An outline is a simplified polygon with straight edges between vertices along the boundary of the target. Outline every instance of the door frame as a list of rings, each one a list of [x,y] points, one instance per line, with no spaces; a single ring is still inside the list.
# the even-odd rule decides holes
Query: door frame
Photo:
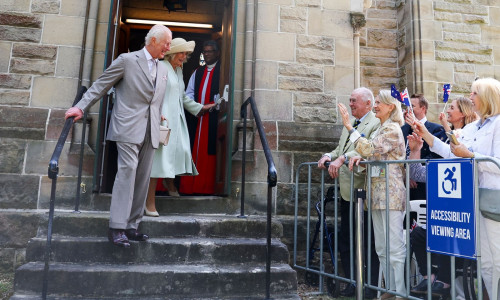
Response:
[[[229,195],[231,188],[232,147],[233,137],[234,95],[234,80],[236,40],[236,32],[238,0],[224,0],[223,28],[223,41],[221,57],[221,67],[225,70],[221,74],[220,87],[219,89],[222,94],[225,84],[229,85],[228,104],[224,116],[226,125],[225,134],[225,147],[219,151],[223,154],[221,158],[225,166],[221,171],[224,178],[221,182],[216,183],[216,194],[221,195]],[[97,149],[96,158],[94,164],[93,191],[99,193],[110,192],[113,182],[105,176],[114,170],[109,170],[110,162],[108,162],[109,146],[110,142],[106,141],[106,131],[108,120],[107,114],[111,112],[112,98],[105,94],[100,104],[100,109],[96,141]],[[118,48],[120,32],[123,0],[111,0],[108,30],[105,54],[104,70],[108,67],[115,58]]]

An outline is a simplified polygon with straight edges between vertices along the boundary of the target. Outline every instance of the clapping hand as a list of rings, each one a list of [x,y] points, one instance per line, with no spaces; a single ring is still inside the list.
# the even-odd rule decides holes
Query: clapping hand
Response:
[[[451,129],[448,123],[447,118],[445,113],[441,112],[439,115],[439,118],[440,122],[444,128],[446,133],[451,131]]]
[[[413,152],[419,152],[423,146],[423,139],[414,132],[414,133],[411,134],[407,136],[408,143],[410,151]]]
[[[346,128],[349,131],[353,129],[353,128],[349,119],[349,114],[347,109],[345,105],[341,103],[338,104],[339,112],[341,115],[343,124]]]

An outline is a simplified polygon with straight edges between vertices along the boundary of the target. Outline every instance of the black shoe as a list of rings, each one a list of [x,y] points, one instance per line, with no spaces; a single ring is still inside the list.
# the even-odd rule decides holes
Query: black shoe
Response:
[[[344,290],[340,291],[340,295],[344,297],[353,297],[355,294],[355,286],[352,284],[348,284]]]
[[[444,285],[444,283],[439,281],[435,281],[432,287],[432,294],[437,294],[443,296],[448,296],[450,293],[450,287],[445,288]]]
[[[129,240],[125,234],[125,231],[120,229],[115,229],[109,228],[108,233],[108,240],[115,245],[120,247],[129,248],[130,246]]]
[[[126,236],[129,240],[138,241],[145,241],[149,239],[149,236],[145,234],[141,233],[140,233],[135,229],[128,229],[124,231]]]

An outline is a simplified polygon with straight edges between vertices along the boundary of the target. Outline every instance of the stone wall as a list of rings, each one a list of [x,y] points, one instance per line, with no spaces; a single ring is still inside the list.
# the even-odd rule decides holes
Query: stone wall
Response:
[[[255,72],[255,96],[277,166],[279,183],[274,199],[276,213],[289,214],[293,212],[295,169],[301,162],[318,160],[320,154],[334,148],[341,129],[335,105],[347,100],[354,83],[353,30],[349,23],[350,1],[315,1],[263,0],[258,3]],[[366,25],[360,32],[361,85],[372,89],[376,95],[380,89],[388,89],[393,82],[400,89],[407,87],[410,93],[423,93],[430,102],[428,117],[431,121],[438,122],[437,116],[442,109],[442,87],[444,83],[452,83],[452,97],[468,95],[471,82],[477,77],[498,77],[499,69],[496,60],[499,56],[500,0],[373,0],[371,8],[365,11]],[[235,116],[239,115],[239,103],[251,94],[253,23],[254,3],[250,0],[240,7],[239,18],[243,18],[238,28],[237,74],[242,74],[242,78],[237,78]],[[255,134],[253,160],[247,163],[247,193],[252,206],[264,208],[267,169],[258,134]],[[232,195],[238,195],[241,162],[234,160],[233,165],[233,178]],[[317,181],[320,175],[317,171],[312,178]],[[301,174],[301,183],[306,178]],[[235,128],[240,120],[235,120]]]
[[[468,96],[470,92],[470,86],[476,77],[499,77],[498,59],[500,54],[498,38],[499,28],[498,16],[500,2],[484,0],[452,0],[442,1],[420,0],[417,5],[411,1],[402,1],[398,9],[399,31],[399,60],[401,72],[401,83],[405,83],[412,92],[423,93],[431,103],[429,114],[430,120],[437,120],[437,116],[443,107],[442,98],[443,93],[442,88],[444,83],[452,83],[452,89],[450,99],[460,95]]]
[[[9,0],[0,2],[0,208],[3,212],[0,224],[3,234],[0,238],[0,270],[11,271],[23,260],[23,249],[29,238],[36,234],[36,229],[26,221],[26,215],[48,207],[51,183],[47,176],[48,164],[64,122],[64,111],[71,106],[77,90],[87,1],[73,0]],[[110,0],[101,1],[91,0],[88,36],[84,54],[86,58],[83,69],[82,84],[88,85],[92,72],[102,73],[103,53],[105,46]],[[69,146],[73,138],[71,132],[61,157],[57,193],[58,207],[74,208],[75,185],[79,161],[78,145]],[[93,168],[93,152],[87,147],[84,158],[83,181],[90,188],[92,184]],[[12,234],[8,228],[15,228],[15,235],[24,238],[16,239],[9,238]],[[88,203],[90,193],[82,195],[82,203]],[[25,209],[23,213],[13,209]]]
[[[340,134],[341,126],[337,125],[337,102],[348,103],[349,96],[354,86],[353,30],[350,24],[351,0],[320,1],[265,0],[258,3],[257,13],[255,67],[255,98],[278,172],[278,183],[277,192],[273,195],[275,202],[275,212],[279,214],[293,214],[293,187],[295,180],[295,171],[300,163],[308,161],[317,161],[321,154],[333,149]],[[236,73],[241,75],[236,82],[235,116],[239,116],[239,104],[251,94],[252,84],[253,53],[252,48],[255,7],[253,1],[246,1],[244,5],[239,4],[238,24]],[[247,163],[245,199],[248,212],[264,211],[267,192],[267,166],[258,133],[250,144],[255,145],[249,154],[251,161]],[[232,169],[232,196],[236,196],[241,186],[241,161],[234,159]],[[315,181],[319,176],[319,172],[315,172]],[[235,126],[240,121],[236,117]]]
[[[388,89],[392,83],[397,84],[401,76],[398,64],[398,54],[399,36],[397,14],[397,0],[384,0],[386,1],[374,0],[371,8],[366,11],[366,27],[361,30],[360,44],[361,78],[361,86],[370,87],[376,96],[380,89]]]

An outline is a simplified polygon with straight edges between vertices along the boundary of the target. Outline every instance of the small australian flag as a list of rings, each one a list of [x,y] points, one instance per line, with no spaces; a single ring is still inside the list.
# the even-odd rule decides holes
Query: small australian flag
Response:
[[[444,84],[443,87],[443,92],[444,92],[443,97],[443,101],[445,104],[448,100],[451,90],[451,85],[449,84]]]

